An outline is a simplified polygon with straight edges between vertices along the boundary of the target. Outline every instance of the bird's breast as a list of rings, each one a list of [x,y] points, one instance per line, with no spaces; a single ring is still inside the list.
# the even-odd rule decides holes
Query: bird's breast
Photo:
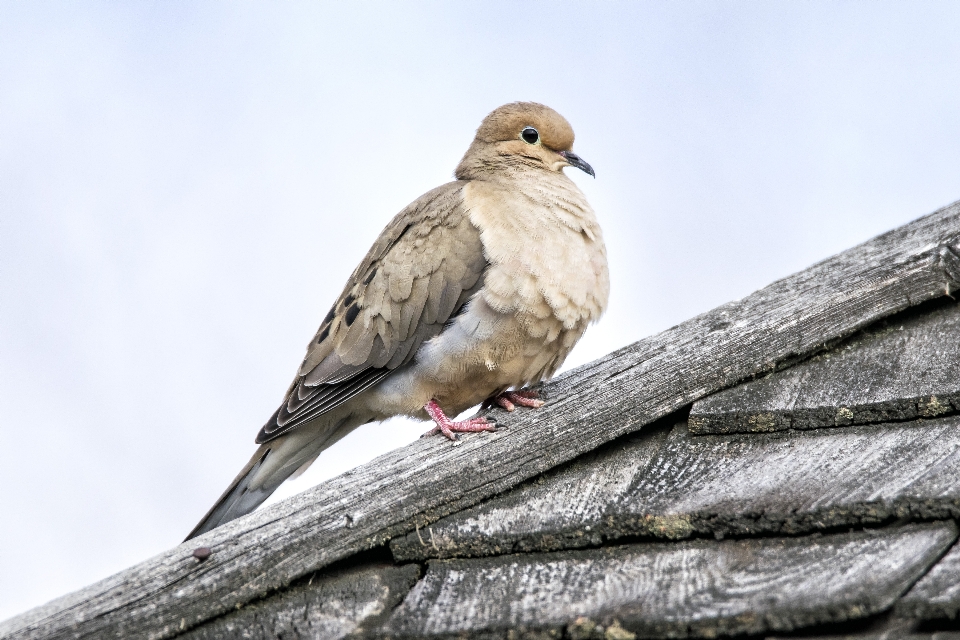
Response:
[[[535,334],[549,333],[554,339],[559,332],[573,330],[599,318],[606,306],[609,293],[609,281],[605,245],[596,217],[581,191],[563,173],[535,172],[535,175],[520,175],[505,181],[472,181],[463,190],[464,205],[471,221],[480,231],[484,252],[489,264],[481,294],[489,306],[501,313],[519,315]]]

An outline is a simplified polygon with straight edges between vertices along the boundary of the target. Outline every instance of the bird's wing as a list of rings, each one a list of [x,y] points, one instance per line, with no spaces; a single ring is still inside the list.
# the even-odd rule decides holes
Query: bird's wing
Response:
[[[395,369],[411,360],[422,342],[434,337],[480,287],[487,264],[478,230],[470,221],[462,203],[462,182],[454,182],[430,191],[403,210],[391,221],[349,279],[345,288],[308,346],[306,356],[283,402],[257,436],[257,443],[267,442],[333,409],[381,380]]]

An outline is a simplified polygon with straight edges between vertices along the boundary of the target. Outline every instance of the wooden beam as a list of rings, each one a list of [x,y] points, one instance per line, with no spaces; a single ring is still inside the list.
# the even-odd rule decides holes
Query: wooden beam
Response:
[[[547,405],[540,410],[493,414],[508,429],[463,438],[457,447],[441,438],[424,439],[390,453],[283,502],[241,518],[84,589],[0,624],[0,637],[21,639],[94,638],[166,638],[290,584],[297,578],[476,503],[670,413],[709,394],[802,357],[881,318],[960,287],[960,202],[945,208],[777,282],[741,300],[732,302],[559,377],[544,388]],[[213,554],[201,563],[191,553],[199,545],[213,548]]]

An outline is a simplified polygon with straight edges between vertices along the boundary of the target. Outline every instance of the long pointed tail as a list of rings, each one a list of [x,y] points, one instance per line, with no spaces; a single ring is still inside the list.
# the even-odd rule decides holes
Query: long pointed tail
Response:
[[[255,476],[271,453],[271,443],[266,443],[258,448],[251,459],[244,467],[226,490],[212,507],[185,539],[189,540],[222,524],[254,510],[273,493],[276,487],[268,491],[263,486],[258,490],[250,491],[250,481]]]
[[[262,444],[223,494],[185,539],[189,540],[225,523],[251,512],[259,506],[286,480],[299,470],[303,470],[312,463],[320,453],[340,439],[363,421],[353,420],[349,417],[324,424],[304,425],[274,440]]]

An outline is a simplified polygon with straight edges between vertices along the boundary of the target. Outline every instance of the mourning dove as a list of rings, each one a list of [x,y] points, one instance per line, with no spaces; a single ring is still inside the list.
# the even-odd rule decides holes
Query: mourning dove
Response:
[[[605,245],[595,214],[576,185],[561,171],[572,166],[594,175],[592,167],[571,151],[574,131],[559,113],[541,104],[518,102],[500,107],[485,117],[455,173],[456,180],[430,191],[401,211],[387,226],[352,275],[307,348],[307,353],[284,400],[256,437],[259,449],[187,539],[254,510],[286,479],[308,467],[320,453],[360,425],[401,414],[434,421],[436,427],[425,435],[494,430],[495,426],[482,417],[457,422],[449,418],[486,400],[512,411],[515,405],[538,407],[544,403],[522,388],[553,376],[589,324],[601,316],[608,300],[609,284]]]

